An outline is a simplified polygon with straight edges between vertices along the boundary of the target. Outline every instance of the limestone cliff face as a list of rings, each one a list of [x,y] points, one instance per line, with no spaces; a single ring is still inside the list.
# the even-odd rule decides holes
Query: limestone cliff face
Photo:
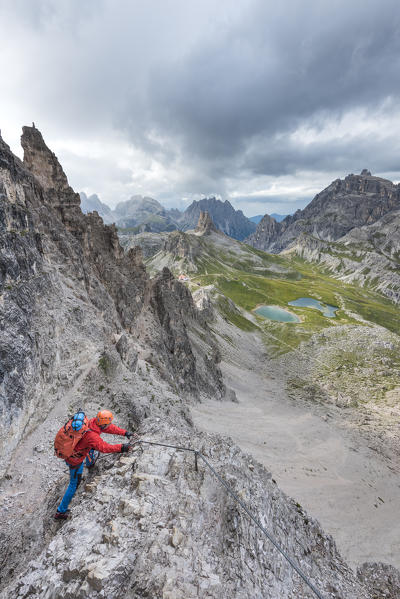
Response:
[[[156,366],[166,379],[171,379],[178,388],[186,389],[195,394],[196,390],[200,389],[213,396],[220,397],[226,392],[218,366],[220,359],[218,348],[210,338],[205,342],[201,340],[207,327],[204,317],[196,308],[191,294],[187,287],[176,280],[167,267],[158,276],[150,280],[145,292],[144,307],[136,325],[140,342],[151,350],[148,361]],[[164,347],[166,351],[160,352],[160,347]]]
[[[272,222],[271,217],[264,217],[258,226],[256,232],[247,239],[248,243],[259,249],[276,253],[280,252],[291,244],[303,233],[309,234],[317,238],[328,241],[333,241],[338,239],[354,228],[372,224],[390,212],[400,208],[400,186],[394,184],[388,180],[373,176],[365,168],[360,175],[349,174],[344,180],[338,179],[317,195],[307,207],[286,218],[280,223]]]
[[[362,227],[357,227],[353,229],[346,235],[340,241],[346,245],[358,244],[364,249],[373,249],[388,258],[389,260],[400,261],[400,209],[385,214],[381,219],[370,225]]]
[[[44,267],[44,250],[42,237],[35,226],[34,216],[28,209],[29,200],[39,189],[32,177],[25,178],[22,164],[12,153],[0,137],[0,238],[1,244],[0,267],[0,334],[1,338],[0,351],[0,454],[10,454],[19,437],[18,428],[13,427],[15,417],[19,414],[26,414],[22,421],[23,426],[34,407],[34,387],[38,383],[41,360],[38,350],[41,344],[34,327],[37,299],[51,287],[51,281]],[[43,361],[47,360],[43,351]]]
[[[7,145],[0,140],[0,241],[1,247],[0,270],[0,381],[1,439],[0,454],[3,465],[18,442],[25,426],[34,424],[39,408],[45,412],[64,387],[68,388],[79,373],[80,354],[93,355],[109,344],[114,333],[127,335],[139,355],[147,347],[157,354],[156,364],[168,379],[184,392],[196,394],[213,386],[217,394],[223,394],[224,388],[219,370],[215,365],[206,372],[210,354],[216,356],[206,324],[194,308],[190,294],[166,272],[156,280],[149,279],[142,261],[140,248],[133,248],[125,253],[119,243],[115,226],[106,226],[96,212],[85,215],[81,212],[79,195],[73,191],[55,155],[47,147],[40,132],[32,127],[24,127],[22,138],[24,153],[23,163],[11,153]],[[200,328],[211,343],[194,348],[190,338],[191,330]]]
[[[307,260],[321,263],[331,271],[333,275],[347,282],[356,282],[361,285],[369,285],[396,303],[400,303],[400,209],[390,212],[371,225],[354,228],[346,235],[333,242],[320,239],[303,233],[282,253],[295,252]]]
[[[89,262],[98,277],[106,287],[108,292],[113,298],[123,326],[129,327],[140,311],[147,277],[141,259],[140,250],[134,248],[125,254],[119,243],[116,227],[104,225],[100,216],[95,212],[84,215],[80,209],[80,196],[71,189],[56,156],[47,147],[38,129],[24,126],[21,140],[24,151],[24,164],[40,183],[45,191],[43,203],[53,210],[67,230],[77,241],[76,249],[81,255],[83,261]],[[92,291],[88,280],[88,291],[90,295]]]
[[[44,190],[52,190],[69,194],[73,192],[72,188],[69,186],[67,178],[55,154],[48,149],[39,130],[34,127],[29,127],[25,126],[23,129],[23,134],[21,138],[21,144],[24,150],[24,157],[23,161],[24,165],[37,179]],[[72,202],[79,206],[80,204],[79,194],[75,194]]]

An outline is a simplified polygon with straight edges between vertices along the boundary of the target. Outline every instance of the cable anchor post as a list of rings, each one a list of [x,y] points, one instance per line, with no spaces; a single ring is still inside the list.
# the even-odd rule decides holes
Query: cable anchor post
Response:
[[[196,451],[194,452],[195,464],[195,471],[198,472],[198,453],[200,452]]]

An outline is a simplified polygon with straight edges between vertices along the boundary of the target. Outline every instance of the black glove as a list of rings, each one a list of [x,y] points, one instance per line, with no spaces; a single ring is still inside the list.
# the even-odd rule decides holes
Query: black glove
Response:
[[[128,443],[124,444],[122,444],[121,451],[121,453],[129,452],[131,448],[130,444]]]
[[[125,435],[128,439],[130,439],[133,433],[132,433],[128,431],[127,432],[126,430]]]
[[[132,433],[127,431],[125,434],[125,436],[133,441],[137,441],[139,438],[139,437],[136,433]]]

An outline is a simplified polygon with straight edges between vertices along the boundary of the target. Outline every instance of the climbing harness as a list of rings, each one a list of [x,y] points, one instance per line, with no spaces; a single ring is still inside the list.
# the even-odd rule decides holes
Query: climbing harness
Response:
[[[323,599],[322,595],[294,561],[279,544],[276,540],[261,523],[251,512],[247,506],[237,495],[221,476],[217,472],[201,452],[192,448],[184,447],[144,440],[140,440],[133,441],[132,446],[138,444],[143,452],[142,444],[152,445],[174,449],[180,451],[186,451],[194,454],[195,466],[196,473],[198,470],[198,460],[201,459],[212,473],[225,488],[228,494],[239,504],[249,517],[280,553],[319,599]]]

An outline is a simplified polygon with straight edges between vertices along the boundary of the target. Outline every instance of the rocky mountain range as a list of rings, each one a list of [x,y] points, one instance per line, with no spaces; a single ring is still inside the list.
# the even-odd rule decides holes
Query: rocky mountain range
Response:
[[[400,186],[388,180],[373,176],[365,168],[360,175],[349,175],[343,180],[338,179],[316,196],[308,206],[279,222],[267,215],[260,222],[255,233],[245,241],[257,248],[276,253],[296,253],[305,259],[323,264],[335,276],[345,281],[356,281],[362,285],[367,284],[385,295],[396,303],[400,302]]]
[[[237,241],[215,230],[208,214],[202,214],[197,230],[170,233],[156,244],[154,237],[147,251],[146,267],[155,274],[166,267],[183,277],[197,301],[214,317],[212,327],[226,343],[221,356],[231,378],[238,371],[238,383],[234,386],[240,405],[227,411],[211,405],[198,409],[208,430],[220,430],[243,442],[250,452],[254,451],[259,430],[259,457],[265,453],[265,463],[272,463],[271,448],[265,450],[268,424],[283,403],[284,390],[277,392],[278,405],[268,405],[269,391],[274,384],[270,379],[287,380],[286,387],[295,401],[300,395],[311,413],[317,404],[329,425],[325,450],[332,456],[333,411],[340,414],[340,426],[349,426],[358,439],[353,441],[348,455],[341,464],[351,462],[353,448],[365,444],[379,454],[389,448],[398,455],[399,376],[400,372],[399,347],[400,322],[397,307],[383,296],[384,288],[372,290],[370,284],[359,286],[364,281],[348,276],[338,277],[340,271],[330,270],[328,262],[312,264],[299,260],[294,248],[279,254],[269,254]],[[348,517],[333,513],[335,532],[343,531],[353,549],[376,552],[376,544],[370,529],[365,525],[364,541],[359,529],[351,533],[352,522],[359,519],[357,514],[352,514],[341,467],[337,471],[335,462],[334,470],[338,477],[338,486],[334,492],[331,485],[335,475],[330,471],[328,479],[335,506],[341,504],[341,493]],[[377,507],[367,497],[369,489],[363,489],[350,503],[358,512],[370,505],[374,508],[362,517],[375,523]],[[311,498],[317,497],[315,509],[330,505],[329,491],[325,502],[321,498],[327,490],[325,476],[318,487],[318,474],[313,475]],[[299,297],[337,307],[336,316],[329,317],[319,314],[313,304],[291,303]],[[292,412],[290,408],[283,424],[284,437],[299,439],[303,432],[291,430]],[[258,356],[251,356],[254,338],[246,342],[246,338],[256,331],[264,338]],[[310,440],[311,463],[323,456]],[[296,315],[298,322],[286,323],[280,320],[282,310],[285,315]],[[259,308],[271,308],[272,317],[262,318],[257,316]],[[266,373],[266,385],[253,377],[264,368]],[[331,247],[331,243],[305,235],[310,242]],[[348,479],[355,491],[358,465]],[[280,454],[274,468],[282,464],[286,472],[286,460]],[[339,246],[337,259],[344,261],[344,249]],[[261,423],[257,420],[265,408],[269,413]],[[291,486],[293,477],[298,478],[294,468],[288,476]],[[249,369],[242,367],[247,358],[250,362]],[[241,335],[237,340],[234,333],[238,328]],[[146,248],[147,238],[139,242]],[[258,391],[260,400],[252,402]],[[342,452],[343,439],[337,443]],[[387,492],[387,486],[382,485],[381,490]],[[373,237],[375,224],[369,233]],[[305,478],[305,488],[309,490],[308,482]],[[386,469],[383,462],[378,468]],[[396,490],[390,501],[398,495]],[[230,359],[236,364],[233,370]],[[389,547],[385,536],[384,546]],[[357,534],[357,544],[352,542]]]
[[[356,227],[373,224],[386,214],[400,208],[400,185],[395,185],[391,181],[371,175],[370,171],[364,169],[360,175],[349,174],[344,180],[338,179],[334,181],[314,198],[306,207],[285,218],[279,223],[269,215],[265,215],[258,225],[255,233],[249,236],[246,241],[254,247],[267,251],[277,253],[288,247],[292,243],[302,234],[307,234],[326,241],[336,241]]]
[[[80,207],[83,213],[87,214],[87,213],[95,211],[102,217],[104,222],[107,223],[113,222],[112,215],[112,211],[110,207],[105,203],[101,202],[97,194],[93,194],[89,197],[83,192],[79,192],[81,203]]]
[[[184,385],[186,392],[197,392],[196,362],[202,370],[205,356],[197,358],[195,349],[191,349],[184,319],[171,315],[165,320],[169,301],[173,310],[184,308],[189,319],[198,318],[190,294],[174,280],[170,273],[165,272],[156,280],[149,279],[142,261],[140,248],[134,248],[125,253],[119,243],[115,225],[106,226],[96,213],[82,215],[79,195],[72,190],[56,157],[46,146],[39,131],[32,127],[24,127],[21,142],[25,152],[22,164],[1,140],[1,159],[2,175],[0,191],[1,207],[2,260],[1,281],[3,293],[0,310],[3,327],[0,402],[5,413],[1,423],[1,445],[3,469],[9,452],[16,446],[34,408],[58,369],[63,373],[64,365],[61,356],[65,353],[71,355],[76,344],[82,343],[82,333],[90,340],[97,335],[102,344],[112,333],[129,335],[121,343],[121,352],[131,360],[145,337],[158,355],[154,360],[165,373],[170,372],[178,386]],[[177,373],[183,363],[178,356],[183,350],[187,355],[184,362],[193,375],[190,380]],[[67,327],[69,331],[65,341],[71,346],[66,350],[60,337]],[[147,328],[152,322],[156,329],[148,337]],[[207,386],[214,376],[208,373],[204,381]],[[89,321],[94,327],[93,333],[88,333]],[[48,335],[34,333],[48,329]]]
[[[367,285],[386,296],[395,303],[400,303],[400,210],[395,210],[390,212],[373,224],[355,228],[335,242],[330,242],[305,234],[300,235],[282,254],[289,254],[293,252],[309,261],[317,262],[324,266],[336,277],[348,282],[356,281],[360,285]]]
[[[385,598],[394,599],[400,586],[395,568],[374,564],[360,568],[357,575],[340,556],[333,541],[303,509],[279,490],[268,471],[227,439],[195,430],[188,407],[203,397],[232,398],[221,375],[219,346],[207,322],[211,313],[197,308],[189,290],[165,267],[151,279],[143,264],[140,247],[122,251],[114,224],[107,227],[97,213],[82,214],[79,195],[73,191],[58,160],[35,127],[23,127],[24,161],[19,160],[0,137],[0,377],[1,437],[0,454],[0,550],[1,556],[0,597],[55,599],[70,597],[114,599],[156,597],[167,599],[236,597],[307,599],[312,591],[247,518],[213,474],[201,467],[195,472],[192,454],[151,446],[125,457],[110,456],[100,460],[95,473],[88,475],[74,500],[72,520],[61,525],[51,519],[66,482],[65,465],[51,454],[54,434],[71,413],[81,408],[93,415],[102,405],[113,410],[119,423],[151,439],[200,449],[263,523],[327,598],[352,597],[371,599],[384,588]],[[216,236],[229,246],[233,241],[215,229],[205,214],[193,236],[200,241]]]
[[[212,197],[193,202],[185,211],[180,221],[180,229],[184,231],[194,229],[197,225],[201,212],[207,212],[218,229],[227,235],[235,239],[242,240],[256,230],[256,225],[245,216],[241,210],[235,210],[228,200],[222,201]]]
[[[111,210],[107,205],[103,204],[95,194],[88,198],[85,193],[80,193],[82,211],[86,213],[96,210],[106,223],[115,223],[123,235],[147,232],[161,232],[166,231],[195,229],[201,211],[208,211],[219,230],[234,238],[242,240],[256,229],[256,224],[252,222],[239,210],[235,210],[228,200],[224,202],[215,198],[205,198],[199,201],[194,201],[183,213],[177,209],[166,210],[156,199],[140,196],[133,196],[130,200],[118,203],[115,209]]]
[[[98,196],[95,194],[87,198],[86,194],[80,192],[82,212],[87,213],[96,210],[106,223],[110,224],[114,222],[119,229],[128,229],[125,233],[132,234],[136,234],[143,231],[151,231],[155,232],[170,231],[177,229],[177,221],[181,215],[180,211],[175,209],[167,210],[155,199],[138,195],[131,197],[128,201],[119,202],[113,210],[99,200]]]

